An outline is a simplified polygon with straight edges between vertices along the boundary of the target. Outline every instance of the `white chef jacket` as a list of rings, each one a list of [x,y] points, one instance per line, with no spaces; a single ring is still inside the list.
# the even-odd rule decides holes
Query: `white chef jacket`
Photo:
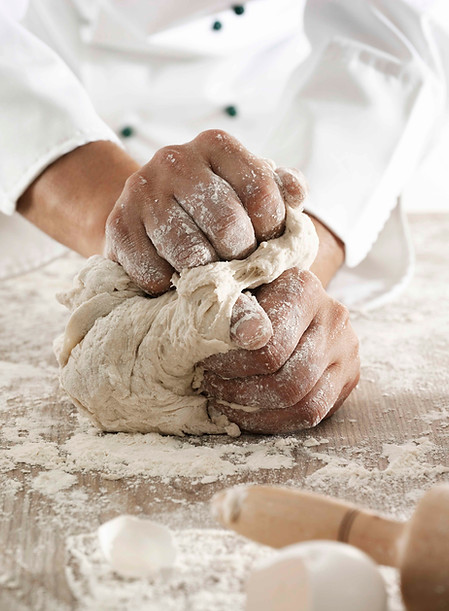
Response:
[[[59,254],[63,249],[14,213],[17,200],[35,178],[55,159],[81,145],[94,140],[120,141],[139,162],[145,163],[160,146],[188,141],[202,130],[215,127],[229,131],[254,153],[275,160],[277,164],[301,168],[311,186],[307,208],[345,242],[346,262],[330,286],[331,293],[352,307],[370,307],[382,303],[406,283],[413,269],[412,248],[399,202],[401,194],[446,110],[447,42],[436,24],[428,20],[427,0],[253,0],[245,4],[243,15],[224,0],[32,0],[0,1],[0,211],[12,217],[0,216],[0,276],[17,273]]]

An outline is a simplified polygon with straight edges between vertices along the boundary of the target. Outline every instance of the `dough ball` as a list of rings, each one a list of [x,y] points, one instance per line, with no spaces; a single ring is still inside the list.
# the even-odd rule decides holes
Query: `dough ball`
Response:
[[[176,289],[156,298],[151,298],[134,285],[120,265],[100,256],[91,257],[75,279],[71,290],[59,296],[60,301],[72,312],[64,333],[55,343],[55,350],[60,366],[60,383],[74,403],[102,430],[114,432],[154,432],[177,435],[215,433],[239,434],[238,426],[229,422],[225,416],[210,412],[207,399],[196,390],[193,382],[202,376],[196,364],[213,354],[226,352],[235,348],[230,338],[230,323],[233,307],[241,292],[272,281],[290,267],[308,268],[315,258],[318,240],[312,221],[298,209],[287,208],[285,233],[279,238],[262,243],[247,259],[213,263],[174,274],[172,281]]]

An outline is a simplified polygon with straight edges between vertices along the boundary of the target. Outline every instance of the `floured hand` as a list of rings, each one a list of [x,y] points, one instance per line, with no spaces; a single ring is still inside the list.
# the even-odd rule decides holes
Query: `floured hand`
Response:
[[[121,264],[132,280],[152,296],[157,296],[169,290],[171,277],[174,272],[220,260],[242,259],[255,250],[259,242],[279,236],[284,231],[286,201],[291,205],[300,205],[305,195],[304,183],[296,172],[284,169],[274,170],[270,162],[255,156],[245,149],[235,138],[220,130],[209,130],[200,134],[192,141],[183,145],[170,146],[160,149],[148,163],[133,174],[128,180],[106,223],[106,256]],[[263,310],[249,297],[244,295],[236,302],[231,323],[231,337],[239,346],[253,350],[265,345],[271,336],[271,325]]]
[[[294,268],[285,272],[276,280],[260,288],[256,293],[259,303],[266,312],[273,326],[273,336],[263,349],[251,352],[238,350],[212,356],[203,363],[205,368],[202,390],[211,398],[210,403],[244,430],[262,433],[282,433],[312,427],[339,408],[356,385],[359,378],[359,367],[358,340],[349,322],[347,309],[340,303],[329,297],[313,273]],[[257,411],[236,410],[218,400],[256,407]]]

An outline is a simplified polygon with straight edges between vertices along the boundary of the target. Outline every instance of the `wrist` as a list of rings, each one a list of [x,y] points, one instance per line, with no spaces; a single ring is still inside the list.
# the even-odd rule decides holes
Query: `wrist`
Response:
[[[344,262],[345,256],[345,251],[344,244],[327,226],[310,214],[308,214],[314,225],[318,235],[319,241],[319,248],[315,260],[310,269],[320,280],[325,288]]]
[[[53,238],[85,256],[103,252],[105,222],[123,188],[126,180],[139,166],[129,155],[114,143],[106,141],[96,141],[77,148],[58,159],[44,170],[40,176],[31,184],[19,200],[17,210],[30,221]]]

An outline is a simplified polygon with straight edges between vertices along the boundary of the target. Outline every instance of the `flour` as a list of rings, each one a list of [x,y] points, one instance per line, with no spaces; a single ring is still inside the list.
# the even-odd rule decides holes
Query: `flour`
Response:
[[[303,446],[309,448],[314,447],[329,443],[329,440],[324,438],[318,439],[317,439],[313,437],[310,437],[304,441]]]
[[[61,470],[53,469],[55,470],[44,471],[32,479],[31,487],[35,490],[49,496],[54,497],[59,491],[66,490],[71,487],[78,481],[76,476]]]
[[[387,466],[383,469],[365,466],[361,461],[350,460],[342,455],[337,456],[316,452],[309,452],[312,457],[326,464],[307,477],[306,482],[311,489],[321,492],[328,492],[333,485],[343,485],[349,489],[359,490],[364,489],[374,494],[376,489],[383,482],[386,486],[388,491],[388,482],[397,486],[401,482],[409,485],[414,481],[436,481],[439,476],[449,473],[449,467],[444,464],[439,464],[438,448],[424,436],[415,440],[402,444],[383,444],[382,456],[387,459]],[[355,449],[354,454],[364,454],[363,449]],[[433,458],[432,462],[428,461],[429,456]],[[440,460],[445,460],[443,455]],[[388,492],[392,494],[392,489]]]
[[[256,562],[274,553],[271,549],[243,539],[230,532],[211,530],[188,529],[173,532],[174,542],[179,552],[171,575],[167,577],[157,576],[152,579],[117,579],[100,552],[96,534],[85,534],[69,538],[67,542],[67,565],[66,574],[71,590],[84,609],[93,610],[103,609],[114,610],[133,609],[133,611],[152,609],[175,611],[191,609],[198,611],[228,611],[232,609],[243,609],[245,597],[245,579]],[[229,567],[233,569],[230,574]]]
[[[83,422],[68,440],[59,446],[47,441],[24,442],[7,449],[0,450],[0,471],[8,472],[19,464],[42,467],[48,470],[33,480],[33,487],[46,494],[50,495],[66,488],[67,483],[73,482],[73,473],[93,471],[110,480],[139,476],[146,478],[160,478],[167,482],[173,478],[185,477],[201,483],[211,483],[230,476],[252,471],[266,471],[288,469],[294,465],[293,451],[297,442],[294,437],[277,439],[269,438],[241,444],[197,441],[193,438],[181,438],[162,436],[156,433],[103,435]]]
[[[145,597],[163,592],[168,606],[179,611],[201,608],[243,611],[243,581],[259,553],[240,545],[241,538],[215,537],[216,524],[208,513],[210,496],[227,486],[252,483],[286,485],[337,496],[400,519],[407,519],[424,491],[437,482],[449,481],[448,464],[449,422],[449,333],[448,302],[449,268],[440,251],[446,243],[449,223],[420,218],[413,221],[417,256],[417,275],[405,295],[381,310],[352,316],[352,322],[361,340],[362,376],[360,386],[337,414],[309,433],[263,438],[245,435],[235,439],[224,436],[170,438],[155,434],[102,434],[80,416],[59,388],[57,368],[50,343],[66,322],[67,310],[55,302],[53,293],[70,284],[83,261],[73,253],[33,273],[0,284],[0,464],[1,604],[8,609],[73,609],[69,590],[73,590],[80,609],[101,609],[101,595],[126,611],[138,610],[136,589]],[[99,579],[96,569],[107,570],[105,563],[91,561],[97,547],[86,544],[101,522],[129,512],[155,519],[170,527],[191,553],[179,559],[184,566],[191,560],[192,572],[183,572],[176,584],[124,582],[111,574]],[[389,611],[405,611],[399,597],[397,570],[382,568],[390,590]],[[78,484],[55,492],[46,474],[57,471],[78,477]],[[57,577],[66,565],[62,552],[68,535],[72,539],[67,556],[70,589]]]
[[[246,597],[246,584],[250,573],[260,562],[276,557],[277,551],[245,539],[231,532],[213,529],[185,529],[172,532],[178,552],[176,562],[171,573],[148,579],[117,578],[100,552],[96,533],[86,533],[68,538],[66,543],[67,555],[66,576],[72,593],[85,611],[102,610],[115,611],[156,609],[166,611],[177,611],[193,609],[197,611],[215,611],[244,610]],[[392,568],[380,567],[390,598],[389,611],[404,611],[400,601],[398,572]]]
[[[312,221],[300,209],[287,207],[285,231],[280,237],[260,244],[256,251],[243,260],[221,261],[183,271],[171,279],[177,291],[170,291],[159,297],[150,299],[132,283],[121,266],[98,256],[91,258],[75,279],[73,289],[61,295],[60,300],[72,311],[63,336],[56,344],[56,352],[61,369],[61,384],[73,401],[97,426],[106,431],[155,432],[179,435],[185,434],[226,433],[234,437],[239,434],[238,426],[229,422],[225,416],[208,410],[208,399],[193,389],[197,363],[216,353],[224,353],[236,347],[230,338],[230,323],[233,306],[242,292],[273,281],[291,267],[308,268],[315,258],[318,240]]]

